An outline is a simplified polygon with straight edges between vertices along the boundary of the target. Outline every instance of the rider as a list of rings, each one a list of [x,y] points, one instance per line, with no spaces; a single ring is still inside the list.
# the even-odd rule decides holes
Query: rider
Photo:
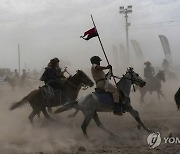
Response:
[[[148,61],[143,64],[147,66],[144,68],[144,75],[145,79],[149,80],[154,76],[155,72],[153,67],[152,67],[150,62]]]
[[[105,75],[104,70],[111,69],[112,69],[112,66],[111,65],[105,66],[100,66],[100,62],[102,61],[100,57],[98,56],[94,56],[90,58],[91,64],[92,64],[91,71],[93,78],[96,83],[96,88],[102,90],[106,91],[105,90],[106,82],[106,73]],[[120,101],[120,98],[117,88],[113,85],[109,83],[108,84],[108,92],[112,93],[113,96],[114,102],[120,102],[120,105],[121,104],[123,103],[121,102]],[[121,114],[122,116],[122,111],[117,110],[119,109],[114,108],[114,114]]]
[[[45,82],[45,85],[49,85],[54,89],[62,89],[64,84],[64,78],[65,78],[64,74],[66,71],[66,69],[63,70],[65,71],[61,71],[61,69],[59,65],[59,60],[58,58],[54,58],[52,59],[51,59],[47,67],[46,67],[44,72],[40,79],[40,80]]]
[[[162,67],[164,70],[168,72],[170,67],[170,65],[167,59],[164,59],[162,63]]]

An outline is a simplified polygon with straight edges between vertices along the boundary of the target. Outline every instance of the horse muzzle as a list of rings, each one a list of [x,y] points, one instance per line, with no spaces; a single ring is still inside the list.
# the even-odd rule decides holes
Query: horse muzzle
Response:
[[[89,84],[90,87],[93,87],[94,85],[93,81],[92,83],[91,81]]]
[[[144,87],[146,84],[146,82],[141,82],[140,87]]]

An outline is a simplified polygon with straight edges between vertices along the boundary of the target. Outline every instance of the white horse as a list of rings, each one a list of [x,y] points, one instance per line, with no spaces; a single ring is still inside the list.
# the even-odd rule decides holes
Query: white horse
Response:
[[[95,94],[91,93],[86,96],[81,98],[75,102],[67,104],[59,108],[55,111],[55,113],[59,113],[67,110],[73,108],[77,109],[73,116],[75,116],[80,109],[83,113],[85,118],[83,122],[81,127],[83,132],[86,137],[88,137],[87,132],[87,127],[91,120],[93,119],[97,125],[99,127],[110,134],[111,135],[113,135],[113,133],[106,129],[101,122],[98,116],[97,112],[113,112],[114,107],[121,108],[122,106],[118,103],[120,105],[112,106],[107,106],[103,105],[103,102],[100,102]],[[129,112],[135,119],[138,123],[138,126],[139,130],[142,126],[146,131],[151,132],[151,130],[146,127],[141,120],[138,112],[132,108],[130,99],[129,95],[131,90],[131,85],[134,84],[141,87],[145,86],[146,83],[142,79],[137,73],[133,71],[133,68],[129,68],[117,84],[117,88],[124,92],[124,96],[123,107],[125,112]]]

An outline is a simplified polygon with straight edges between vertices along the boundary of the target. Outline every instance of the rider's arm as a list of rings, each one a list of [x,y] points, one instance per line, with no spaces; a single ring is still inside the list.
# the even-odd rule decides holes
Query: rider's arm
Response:
[[[66,71],[66,70],[65,68],[62,72],[60,67],[59,69],[58,67],[58,72],[57,72],[59,77],[63,78],[67,78],[64,76],[64,74]]]
[[[108,69],[112,68],[111,67],[109,64],[107,67],[96,65],[95,65],[93,66],[95,70],[100,71]]]

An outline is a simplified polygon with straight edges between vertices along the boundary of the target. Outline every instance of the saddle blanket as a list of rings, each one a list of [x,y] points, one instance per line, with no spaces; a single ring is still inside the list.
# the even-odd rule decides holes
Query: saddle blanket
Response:
[[[60,104],[62,102],[61,91],[59,90],[55,90],[49,86],[42,86],[44,87],[40,87],[42,96],[42,100],[45,106],[50,107],[56,106]]]
[[[95,94],[97,97],[99,101],[103,106],[108,106],[106,107],[110,106],[110,107],[114,106],[114,102],[113,98],[112,93],[107,92],[103,91],[104,92],[99,92],[96,91],[92,93]]]

